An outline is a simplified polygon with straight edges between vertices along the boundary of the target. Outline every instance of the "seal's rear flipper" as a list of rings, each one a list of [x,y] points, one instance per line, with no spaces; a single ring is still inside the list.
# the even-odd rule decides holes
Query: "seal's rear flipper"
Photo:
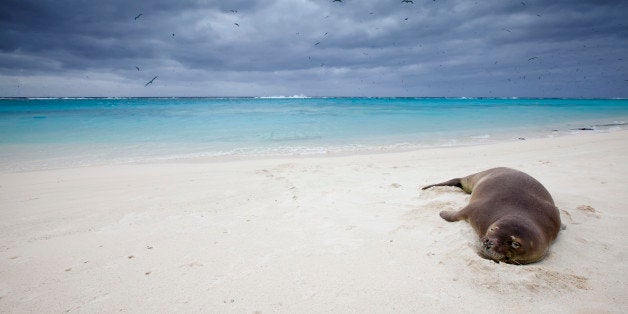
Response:
[[[453,179],[440,183],[429,185],[422,187],[422,190],[426,190],[427,189],[436,186],[453,186],[457,187],[462,188],[461,178],[456,178],[454,179]]]

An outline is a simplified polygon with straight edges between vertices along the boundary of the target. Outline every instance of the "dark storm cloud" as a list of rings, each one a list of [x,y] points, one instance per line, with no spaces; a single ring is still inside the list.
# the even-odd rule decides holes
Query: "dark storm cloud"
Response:
[[[93,95],[263,95],[274,94],[401,96],[517,96],[628,97],[626,61],[622,59],[628,54],[628,27],[624,21],[628,6],[625,1],[480,1],[416,0],[412,5],[396,1],[344,1],[340,3],[325,0],[221,1],[20,1],[4,0],[0,4],[0,96],[35,95],[60,95],[67,92],[66,86],[76,85],[75,91]],[[156,74],[160,78],[148,89],[142,85]]]

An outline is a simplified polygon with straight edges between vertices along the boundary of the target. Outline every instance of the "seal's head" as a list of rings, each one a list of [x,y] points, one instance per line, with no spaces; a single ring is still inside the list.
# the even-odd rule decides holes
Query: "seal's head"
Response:
[[[534,229],[534,225],[517,219],[502,219],[490,225],[484,236],[480,240],[478,254],[483,257],[498,262],[503,262],[513,264],[526,264],[535,262],[543,258],[547,251],[547,246],[542,244],[548,242],[539,238],[542,233]]]

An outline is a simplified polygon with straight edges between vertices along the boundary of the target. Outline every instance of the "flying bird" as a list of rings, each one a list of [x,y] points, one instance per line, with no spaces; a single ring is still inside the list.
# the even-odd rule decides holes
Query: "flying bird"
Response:
[[[235,26],[239,27],[241,26],[237,23],[234,23]]]
[[[401,3],[412,3],[413,5],[413,1],[411,0],[402,0]]]
[[[139,14],[136,16],[135,16],[134,20],[138,20],[137,19],[144,14],[141,13]]]
[[[342,2],[342,0],[334,0],[331,2]]]
[[[231,9],[229,11],[235,14],[239,11]]]
[[[174,33],[171,34],[174,38],[175,34]]]
[[[321,42],[317,42],[313,45],[319,45],[320,43]]]
[[[528,61],[531,61],[536,59],[539,57],[534,56],[536,57],[529,58]]]
[[[138,66],[134,67],[138,70],[136,71],[140,71],[140,68]]]
[[[153,78],[145,84],[145,88],[146,87],[150,84],[152,84],[154,80],[158,78],[158,76],[156,76]]]

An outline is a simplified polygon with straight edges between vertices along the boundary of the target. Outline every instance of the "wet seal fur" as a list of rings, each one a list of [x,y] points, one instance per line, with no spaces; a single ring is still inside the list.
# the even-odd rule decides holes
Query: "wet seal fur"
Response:
[[[436,186],[456,186],[471,194],[470,203],[459,211],[441,211],[440,216],[444,219],[451,222],[465,220],[469,222],[480,238],[478,253],[482,257],[496,261],[514,264],[526,264],[536,262],[544,258],[561,228],[560,214],[551,196],[541,183],[527,174],[517,170],[503,167],[491,169],[464,177],[422,187],[423,190]]]

